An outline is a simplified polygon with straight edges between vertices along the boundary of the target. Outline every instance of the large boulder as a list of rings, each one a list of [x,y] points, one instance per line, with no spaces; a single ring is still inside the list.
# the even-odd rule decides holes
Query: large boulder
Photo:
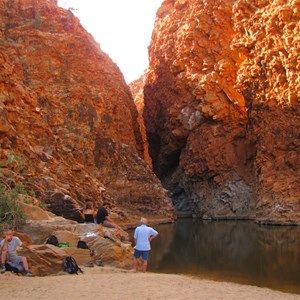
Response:
[[[29,267],[33,274],[37,276],[44,276],[48,275],[57,274],[63,271],[63,260],[66,256],[66,253],[63,248],[59,248],[55,246],[46,244],[47,245],[40,245],[34,246],[35,252],[31,252],[27,250],[22,252],[21,250],[20,255],[26,256],[28,261]]]
[[[87,242],[90,248],[90,249],[94,250],[95,254],[95,260],[101,260],[105,264],[113,265],[114,266],[127,269],[132,268],[133,264],[133,249],[130,243],[125,242],[121,242],[119,239],[106,236],[102,237],[92,237],[87,239]]]

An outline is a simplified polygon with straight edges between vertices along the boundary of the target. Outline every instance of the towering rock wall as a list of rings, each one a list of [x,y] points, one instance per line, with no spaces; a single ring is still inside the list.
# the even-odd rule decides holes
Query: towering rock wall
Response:
[[[137,112],[130,92],[119,69],[101,49],[91,36],[81,26],[78,19],[69,11],[59,8],[56,0],[0,0],[0,7],[0,136],[0,158],[3,162],[12,153],[22,158],[23,167],[17,179],[35,192],[40,199],[48,204],[51,211],[67,217],[81,220],[78,208],[82,207],[87,197],[100,204],[104,188],[119,212],[125,217],[129,211],[131,215],[145,213],[170,217],[172,212],[170,203],[159,181],[148,166],[140,157],[143,148],[141,135],[137,122]],[[1,168],[7,178],[13,178],[12,170]]]
[[[204,218],[256,218],[262,221],[284,223],[299,223],[300,202],[299,179],[299,79],[299,64],[297,60],[299,55],[299,1],[242,1],[218,0],[214,1],[178,0],[165,0],[158,11],[149,51],[150,59],[150,66],[144,89],[144,109],[143,113],[155,172],[171,192],[172,199],[179,214],[200,216]]]
[[[300,223],[300,102],[300,60],[300,0],[275,0],[273,1],[252,1],[251,5],[246,1],[237,1],[234,6],[233,13],[236,35],[231,45],[241,53],[244,59],[237,73],[237,88],[241,90],[247,105],[248,130],[249,130],[248,138],[256,147],[256,154],[253,172],[256,176],[256,189],[257,199],[256,216],[258,220],[274,223]]]
[[[157,18],[150,48],[150,69],[144,91],[145,97],[144,117],[155,171],[172,193],[173,200],[178,211],[184,214],[193,214],[204,217],[247,217],[254,212],[255,203],[252,191],[253,179],[250,172],[254,148],[246,142],[246,124],[247,118],[244,98],[234,87],[239,60],[238,52],[230,50],[230,43],[234,36],[233,25],[231,16],[233,1],[165,1],[157,14]]]

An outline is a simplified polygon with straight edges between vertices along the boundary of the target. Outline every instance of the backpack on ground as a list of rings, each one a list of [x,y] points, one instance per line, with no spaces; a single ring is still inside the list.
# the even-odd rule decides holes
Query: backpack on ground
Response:
[[[53,235],[52,235],[47,239],[46,244],[51,244],[58,247],[59,242],[58,241],[57,237]]]
[[[89,248],[86,242],[84,241],[78,241],[77,246],[77,248],[85,249],[89,249]]]
[[[69,256],[64,259],[63,264],[64,270],[70,274],[77,274],[78,276],[78,272],[84,273],[83,272],[79,266],[78,266],[76,261],[73,257]]]
[[[8,262],[7,263],[6,261],[5,266],[6,271],[8,271],[18,274],[18,275],[24,271],[24,269],[22,265],[20,264],[15,264],[13,265]]]

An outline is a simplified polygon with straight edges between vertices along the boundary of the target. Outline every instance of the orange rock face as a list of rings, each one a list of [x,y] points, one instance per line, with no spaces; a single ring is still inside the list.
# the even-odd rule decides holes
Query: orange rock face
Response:
[[[298,1],[259,1],[227,1],[165,0],[158,12],[149,52],[150,65],[144,89],[144,106],[143,113],[154,170],[172,194],[172,199],[179,214],[199,216],[205,218],[256,218],[262,222],[283,223],[300,223],[299,158],[299,66],[299,5]]]
[[[0,160],[4,161],[12,152],[21,157],[24,165],[18,178],[43,201],[48,204],[48,208],[54,213],[78,220],[83,220],[78,209],[82,207],[87,196],[97,203],[102,201],[101,192],[105,189],[107,194],[115,205],[115,209],[125,220],[128,212],[132,215],[149,214],[168,217],[172,215],[171,204],[159,181],[148,166],[140,157],[143,150],[142,138],[137,121],[137,111],[130,92],[119,69],[101,49],[91,36],[81,26],[78,19],[69,11],[59,8],[56,0],[23,0],[9,1],[1,0],[0,5],[0,65]]]
[[[299,101],[300,83],[299,77],[300,67],[299,59],[300,49],[300,1],[294,0],[286,1],[256,1],[255,6],[249,6],[247,1],[237,1],[234,7],[233,14],[237,33],[234,39],[233,44],[239,52],[243,53],[244,59],[237,72],[237,87],[243,94],[247,104],[248,132],[248,139],[257,146],[254,166],[254,172],[256,176],[256,192],[257,196],[256,217],[259,221],[274,223],[300,223],[300,113]]]

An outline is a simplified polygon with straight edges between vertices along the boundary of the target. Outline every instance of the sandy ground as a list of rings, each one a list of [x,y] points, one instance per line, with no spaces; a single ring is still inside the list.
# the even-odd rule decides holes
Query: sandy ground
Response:
[[[236,299],[240,300],[247,299],[255,300],[282,299],[286,300],[293,299],[300,299],[300,295],[290,294],[274,291],[269,289],[231,283],[204,280],[181,275],[158,274],[152,273],[134,273],[105,266],[105,267],[84,268],[84,274],[76,275],[69,275],[69,274],[53,276],[28,278],[21,276],[17,276],[8,272],[4,274],[0,275],[0,299],[40,299],[105,299],[109,300],[138,299],[152,300],[161,299],[201,299],[213,300],[228,299],[232,300]]]

